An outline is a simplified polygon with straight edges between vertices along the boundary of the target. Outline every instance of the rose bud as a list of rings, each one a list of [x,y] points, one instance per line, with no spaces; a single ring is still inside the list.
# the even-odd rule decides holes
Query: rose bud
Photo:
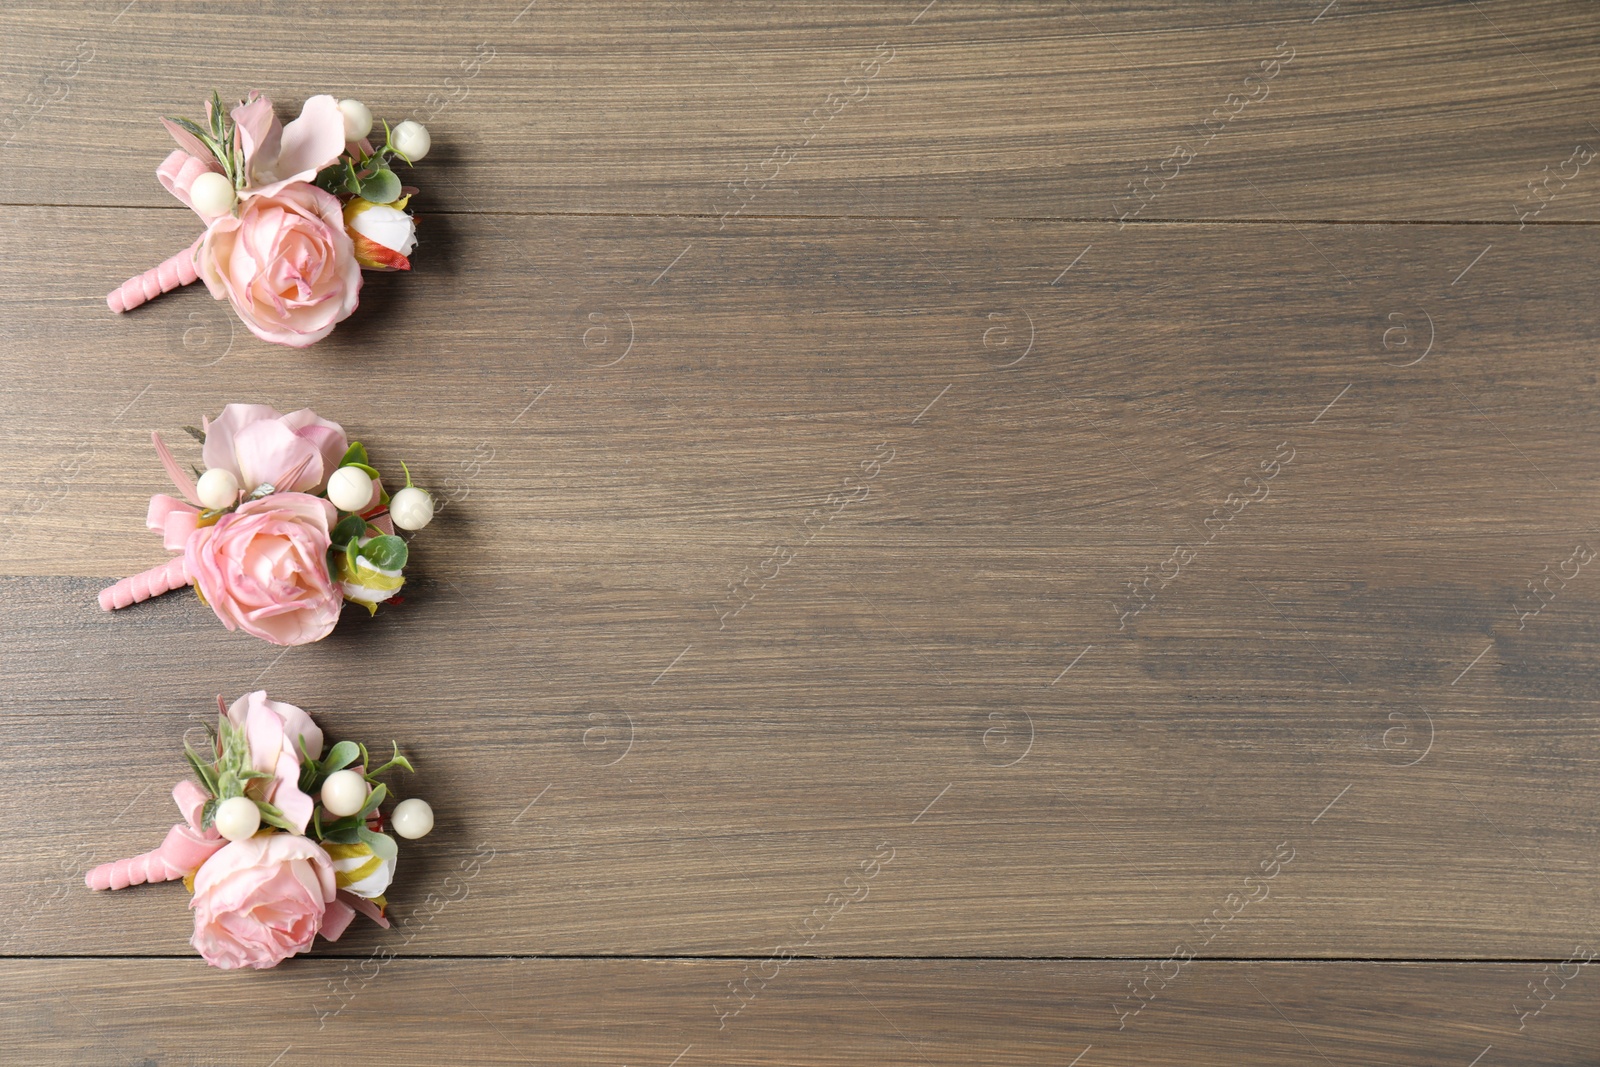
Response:
[[[410,269],[408,256],[416,245],[415,223],[412,217],[395,206],[376,204],[356,196],[344,208],[344,218],[347,232],[355,246],[355,258],[361,266],[368,269],[389,271]]]

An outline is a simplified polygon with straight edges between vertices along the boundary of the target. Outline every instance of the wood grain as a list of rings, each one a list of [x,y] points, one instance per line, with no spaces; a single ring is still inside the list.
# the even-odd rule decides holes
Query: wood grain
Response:
[[[1193,963],[1123,1028],[1113,1006],[1136,963],[794,960],[760,984],[740,1014],[719,1020],[719,1003],[733,1001],[726,987],[756,974],[757,961],[509,960],[370,961],[354,965],[300,961],[263,974],[201,975],[195,961],[10,961],[0,965],[0,1005],[6,1009],[8,1046],[21,1062],[178,1064],[206,1054],[216,1062],[275,1063],[280,1067],[381,1055],[398,1067],[432,1067],[446,1048],[451,1065],[642,1063],[687,1067],[719,1063],[816,1067],[864,1063],[1129,1065],[1436,1064],[1550,1065],[1588,1063],[1600,1034],[1600,983],[1583,967],[1521,1030],[1510,1002],[1547,973],[1535,965]],[[207,978],[207,1011],[146,1012],[147,1004],[187,1002],[200,978]],[[216,1052],[215,1016],[229,1017],[228,1048],[248,1053]]]
[[[1596,146],[1598,13],[1587,3],[1294,2],[1126,5],[1096,0],[1060,2],[877,0],[818,9],[808,4],[591,2],[454,4],[386,3],[380,20],[357,8],[282,2],[241,9],[145,2],[126,5],[9,4],[0,21],[8,55],[1,99],[13,118],[0,159],[4,202],[173,206],[152,173],[171,146],[155,117],[194,113],[213,86],[227,96],[261,87],[288,107],[314,91],[363,97],[382,116],[424,118],[437,146],[419,174],[421,211],[590,212],[1112,218],[1139,210],[1137,218],[1509,220],[1549,199],[1538,221],[1600,218],[1600,181],[1568,161],[1576,145]]]
[[[1482,247],[1479,228],[1435,227],[1162,227],[789,220],[709,240],[693,220],[451,219],[446,261],[491,262],[527,248],[527,284],[476,283],[441,264],[386,283],[349,329],[312,354],[282,353],[240,335],[221,363],[181,334],[226,322],[205,292],[186,292],[122,318],[51,295],[10,255],[3,286],[48,341],[12,349],[21,371],[5,403],[35,480],[85,432],[95,457],[41,513],[16,519],[1,610],[7,711],[27,741],[0,754],[9,842],[0,883],[47,905],[14,935],[17,951],[181,952],[189,918],[163,890],[59,902],[87,850],[133,852],[162,832],[178,734],[212,694],[256,687],[303,701],[338,734],[413,745],[444,828],[396,899],[413,904],[479,842],[502,854],[475,897],[429,934],[425,952],[750,953],[790,935],[883,842],[900,851],[873,899],[826,929],[827,952],[893,955],[1151,955],[1223,905],[1284,841],[1299,856],[1271,896],[1211,949],[1231,956],[1547,957],[1584,932],[1596,898],[1593,656],[1599,598],[1584,571],[1536,618],[1518,618],[1527,583],[1594,538],[1580,503],[1596,493],[1591,243],[1580,228],[1512,229],[1452,287]],[[107,617],[92,602],[98,582],[163,558],[139,517],[161,478],[146,441],[236,397],[240,383],[288,408],[307,396],[434,486],[464,493],[418,541],[416,582],[406,606],[289,653],[225,632],[187,594]],[[9,210],[0,232],[92,277],[108,269],[92,238],[109,212]],[[1213,513],[1287,443],[1293,453],[1261,500],[1218,526]],[[32,802],[41,757],[68,747],[97,772]],[[1195,554],[1149,609],[1129,617],[1128,584],[1170,562],[1176,543]],[[168,213],[119,211],[135,255],[171,241]],[[807,520],[852,475],[868,495],[822,523]],[[729,590],[747,571],[770,575],[776,545],[796,555],[775,578]],[[81,646],[105,658],[68,673],[52,650]],[[1059,287],[1051,267],[1101,241]],[[121,924],[112,944],[79,907]],[[384,938],[369,930],[338,952],[367,952]],[[110,774],[137,784],[105,796]]]
[[[101,9],[30,3],[1,14],[0,322],[0,915],[0,1061],[289,1064],[357,1055],[402,1063],[1210,1063],[1577,1064],[1597,1047],[1593,954],[1600,823],[1600,593],[1592,563],[1600,482],[1594,178],[1597,12],[1580,3],[937,3],[386,5],[382,15],[296,3],[203,6],[117,0]],[[388,932],[365,925],[270,974],[219,974],[191,958],[182,888],[88,894],[83,869],[154,845],[170,823],[181,736],[212,698],[260,687],[307,707],[331,735],[407,746],[439,830],[406,851]],[[415,272],[368,278],[357,315],[308,352],[260,344],[198,287],[113,317],[103,294],[192,240],[195,225],[150,179],[166,148],[155,115],[191,111],[211,85],[294,100],[324,88],[434,129]],[[317,408],[364,440],[384,470],[403,459],[445,506],[416,542],[406,600],[311,647],[283,650],[226,632],[189,593],[108,617],[93,602],[100,585],[165,558],[141,520],[161,481],[151,430],[193,459],[181,427],[238,399]]]

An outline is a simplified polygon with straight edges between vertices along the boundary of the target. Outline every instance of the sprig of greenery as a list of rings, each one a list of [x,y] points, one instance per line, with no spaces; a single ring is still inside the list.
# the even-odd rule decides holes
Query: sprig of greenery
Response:
[[[398,848],[391,839],[369,828],[366,823],[392,792],[387,784],[378,781],[378,777],[397,767],[414,774],[414,767],[400,751],[397,742],[392,742],[393,758],[374,769],[370,755],[364,744],[344,740],[333,745],[321,760],[312,757],[301,742],[301,771],[299,786],[302,792],[315,797],[329,775],[355,764],[362,766],[363,778],[373,787],[361,812],[324,823],[320,806],[314,813],[312,822],[308,828],[311,836],[318,840],[350,844],[364,842],[378,855],[394,860]],[[372,838],[382,838],[381,842],[375,845]]]
[[[286,829],[294,829],[285,819],[281,810],[247,793],[249,782],[273,778],[272,774],[255,770],[251,767],[247,736],[244,730],[234,728],[225,715],[219,715],[217,730],[213,734],[208,728],[216,758],[208,763],[185,741],[185,755],[209,798],[202,809],[202,830],[212,825],[216,808],[222,801],[244,795],[258,806],[261,812],[262,821]]]
[[[411,167],[414,163],[392,143],[393,132],[388,123],[384,121],[385,138],[383,145],[370,154],[357,149],[354,155],[348,154],[317,174],[316,184],[329,193],[357,195],[375,204],[390,204],[402,196],[402,184],[389,163],[397,157]]]
[[[203,127],[188,118],[169,116],[168,120],[196,139],[207,148],[223,168],[225,174],[236,189],[243,189],[246,179],[236,126],[223,104],[217,91],[213,90],[209,108],[208,127]]]

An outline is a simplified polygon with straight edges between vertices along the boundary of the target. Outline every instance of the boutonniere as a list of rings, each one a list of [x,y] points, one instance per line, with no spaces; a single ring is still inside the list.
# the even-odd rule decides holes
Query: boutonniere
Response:
[[[412,165],[427,154],[432,143],[425,126],[410,120],[384,127],[383,144],[372,144],[373,115],[362,102],[319,95],[306,99],[299,117],[283,126],[274,114],[271,98],[254,92],[228,112],[213,91],[204,125],[182,118],[162,119],[179,146],[157,169],[158,180],[175,197],[196,212],[206,228],[190,247],[120,286],[107,297],[109,307],[119,313],[201,278],[215,299],[228,299],[247,328],[262,340],[301,348],[321,339],[356,309],[363,270],[408,270],[415,241],[415,219],[405,211],[416,189],[403,185],[392,167],[396,159]]]
[[[151,497],[146,526],[162,534],[165,547],[182,555],[101,591],[98,603],[108,612],[190,584],[225,626],[285,647],[319,641],[335,628],[345,599],[375,611],[401,589],[410,548],[394,530],[418,531],[431,521],[435,507],[429,493],[413,485],[407,470],[405,487],[390,495],[360,442],[349,442],[342,427],[306,408],[284,415],[265,405],[229,404],[218,418],[189,431],[200,440],[206,469],[193,479],[179,464],[158,433],[151,434],[157,452],[182,499],[159,493]]]
[[[190,943],[209,964],[224,969],[270,967],[309,948],[317,935],[337,941],[358,912],[387,928],[385,893],[395,873],[400,849],[387,830],[407,839],[421,838],[433,828],[433,813],[427,802],[413,798],[399,802],[386,817],[382,809],[392,790],[376,779],[392,769],[414,770],[395,744],[392,757],[376,768],[364,745],[342,740],[324,752],[324,734],[305,711],[256,691],[225,707],[220,695],[218,724],[199,753],[185,743],[185,754],[198,781],[181,780],[171,792],[183,817],[154,851],[98,866],[86,874],[86,884],[97,891],[182,878],[193,895],[194,933]]]

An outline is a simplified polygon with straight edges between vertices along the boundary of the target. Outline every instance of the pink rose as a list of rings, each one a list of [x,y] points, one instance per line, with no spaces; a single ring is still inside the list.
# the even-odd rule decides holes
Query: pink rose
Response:
[[[335,872],[328,854],[315,842],[302,836],[273,832],[230,843],[207,859],[195,876],[191,907],[195,914],[195,928],[191,943],[209,964],[224,969],[273,967],[284,959],[308,949],[320,929],[328,903],[336,898]]]
[[[303,348],[324,337],[356,308],[362,279],[351,238],[346,234],[339,199],[304,182],[290,182],[271,194],[252,195],[241,201],[236,215],[226,214],[213,219],[201,239],[195,257],[196,270],[215,299],[228,298],[249,330],[265,341]]]
[[[221,468],[232,472],[247,494],[262,484],[271,484],[280,492],[320,492],[350,445],[340,424],[320,418],[307,407],[283,416],[267,405],[228,404],[217,419],[207,423],[203,456],[207,469]],[[302,471],[292,484],[283,484],[282,479],[298,467]]]
[[[329,573],[327,557],[336,510],[328,500],[301,493],[275,493],[245,503],[210,526],[198,528],[185,545],[185,569],[204,599],[229,630],[239,629],[278,645],[303,645],[325,637],[337,623],[343,600]]]
[[[324,740],[321,731],[303,710],[291,704],[270,700],[263,689],[241,696],[227,711],[228,720],[234,727],[245,731],[252,770],[274,775],[271,780],[258,780],[250,788],[251,795],[274,805],[283,811],[285,818],[303,835],[316,803],[299,788],[302,751],[314,759],[321,756]],[[265,781],[265,788],[258,793],[255,787]]]

